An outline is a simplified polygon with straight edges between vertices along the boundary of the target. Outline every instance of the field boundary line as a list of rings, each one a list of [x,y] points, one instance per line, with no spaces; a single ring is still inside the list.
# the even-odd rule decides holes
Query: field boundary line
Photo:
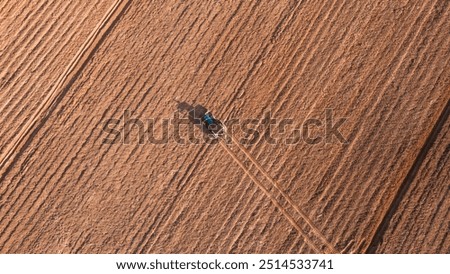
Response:
[[[74,57],[55,83],[50,91],[39,106],[28,122],[23,126],[9,146],[7,148],[0,161],[0,169],[3,173],[1,178],[3,179],[14,162],[32,138],[43,123],[47,120],[53,109],[61,98],[65,91],[75,79],[87,63],[87,62],[109,32],[108,32],[117,20],[124,12],[132,0],[116,0],[90,34],[78,51]],[[17,149],[20,149],[19,153],[13,156]],[[13,158],[9,166],[6,164]],[[67,82],[67,87],[64,86]],[[2,170],[6,167],[6,170]],[[25,144],[21,147],[19,146]]]
[[[364,253],[374,253],[387,229],[390,221],[396,212],[398,208],[410,186],[416,177],[429,151],[435,142],[444,125],[450,116],[450,99],[447,99],[447,102],[430,132],[425,141],[421,147],[419,152],[409,170],[407,174],[390,201],[381,219],[377,225],[375,231],[364,249]]]
[[[243,162],[239,159],[237,157],[233,151],[221,140],[219,143],[228,153],[242,169],[259,187],[266,195],[271,201],[283,214],[299,233],[304,237],[305,241],[315,252],[319,253],[323,253],[312,241],[306,232],[298,225],[294,219],[269,191],[245,166]]]
[[[243,146],[236,140],[234,136],[227,134],[232,140],[239,148],[250,160],[257,168],[271,183],[281,194],[287,201],[295,210],[310,227],[316,234],[327,246],[331,250],[335,253],[340,253],[327,239],[317,226],[314,223],[295,203],[287,193],[281,189],[280,184],[275,181],[267,172],[255,158],[249,153],[247,149]]]

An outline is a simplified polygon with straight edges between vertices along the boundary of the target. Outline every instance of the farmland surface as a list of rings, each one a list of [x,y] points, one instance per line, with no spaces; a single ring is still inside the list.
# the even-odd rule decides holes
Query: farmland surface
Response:
[[[373,1],[173,1],[8,1],[0,2],[0,130],[0,253],[202,253],[450,253],[449,197],[450,1],[431,0]],[[168,141],[156,143],[149,140],[151,131],[160,139],[164,130],[164,121],[179,116],[187,118],[193,105],[204,106],[229,126],[232,120],[255,119],[253,126],[261,135],[253,143],[240,143],[251,134],[234,129],[220,142],[179,143],[174,138],[174,129],[170,121]],[[309,128],[314,141],[303,139],[288,143],[289,135],[267,127],[269,119],[289,121],[286,131]],[[113,128],[123,133],[112,143],[104,141],[112,136],[103,129],[108,118],[120,120]],[[123,134],[125,120],[130,122],[131,135]],[[182,125],[179,134],[186,137],[189,125]],[[196,136],[203,136],[201,128],[194,126]],[[275,142],[264,138],[270,132]],[[340,134],[332,134],[334,125]]]

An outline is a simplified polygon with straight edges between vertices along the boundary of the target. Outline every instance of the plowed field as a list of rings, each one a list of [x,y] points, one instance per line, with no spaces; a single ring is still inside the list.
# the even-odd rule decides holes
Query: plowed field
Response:
[[[0,253],[419,253],[450,253],[449,149],[450,143],[450,1],[435,0],[325,1],[142,1],[124,0],[92,1],[6,1],[0,2]],[[157,143],[148,140],[152,118],[157,139],[162,135],[165,123],[178,115],[189,117],[188,108],[196,105],[205,107],[229,127],[227,133],[219,142],[180,143],[175,140],[171,121],[168,141]],[[303,139],[292,144],[287,143],[280,132],[270,131],[263,119],[269,114],[276,121],[290,121],[286,128],[311,129],[310,136],[317,137],[314,142]],[[262,134],[252,143],[241,143],[252,133],[229,129],[232,120],[256,119],[252,126]],[[115,129],[122,133],[114,143],[105,143],[105,123],[110,119],[118,119]],[[189,127],[199,137],[205,136],[201,128],[191,124],[181,125],[180,135],[187,136]],[[126,115],[132,121],[130,137],[124,133]],[[331,135],[330,118],[344,139]],[[263,137],[269,132],[278,139],[273,143]]]

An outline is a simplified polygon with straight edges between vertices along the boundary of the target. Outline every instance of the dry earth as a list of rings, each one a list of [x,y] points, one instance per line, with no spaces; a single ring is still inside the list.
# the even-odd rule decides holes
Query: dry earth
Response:
[[[450,253],[449,197],[450,1],[435,0],[365,1],[129,1],[8,1],[0,2],[0,103],[0,253],[316,253],[325,252],[360,253]],[[123,119],[124,110],[129,110],[132,119],[159,119],[154,129],[161,134],[161,120],[173,117],[179,110],[179,101],[205,106],[226,123],[234,119],[254,118],[261,121],[269,111],[274,119],[293,119],[288,128],[300,128],[309,119],[314,118],[326,123],[326,109],[332,110],[334,121],[346,118],[340,129],[347,142],[324,138],[324,124],[311,133],[322,138],[318,144],[278,142],[272,145],[262,138],[255,143],[242,146],[235,142],[215,144],[178,144],[173,139],[164,144],[139,143],[135,126],[129,143],[103,144],[108,135],[102,129],[107,118]],[[247,135],[233,130],[233,137],[238,140]],[[182,127],[181,134],[185,136],[188,128]]]

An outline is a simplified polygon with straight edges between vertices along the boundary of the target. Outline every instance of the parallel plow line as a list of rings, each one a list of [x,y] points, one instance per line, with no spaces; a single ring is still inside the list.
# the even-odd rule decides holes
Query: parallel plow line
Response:
[[[267,172],[259,163],[249,152],[246,148],[241,145],[233,136],[228,135],[231,139],[256,167],[271,183],[276,189],[278,191],[282,194],[283,198],[287,200],[288,204],[294,208],[295,210],[301,217],[310,227],[316,234],[326,245],[334,253],[339,253],[332,244],[328,241],[324,235],[313,222],[295,203],[290,197],[289,195],[284,192],[281,188],[279,183],[275,182],[271,176]]]
[[[326,246],[326,250],[324,250],[317,245],[311,238],[308,232],[303,229],[288,210],[288,208],[283,206],[277,198],[275,194],[270,191],[249,169],[238,157],[225,142],[222,138],[219,143],[223,148],[235,161],[250,178],[264,193],[286,218],[289,222],[303,237],[308,245],[317,253],[324,253],[328,252],[335,253],[340,253],[326,238],[312,221],[293,201],[281,188],[279,184],[275,182],[272,178],[258,162],[248,151],[245,147],[244,147],[232,136],[225,134],[231,139],[233,144],[235,144],[239,150],[245,154],[247,158],[281,195],[281,196],[287,203],[291,207],[295,210],[295,214],[299,215],[304,222],[308,225],[308,227],[320,241],[320,242]]]
[[[116,20],[125,10],[131,0],[117,0],[110,8],[85,41],[65,70],[60,76],[30,119],[20,130],[14,139],[7,148],[0,161],[0,170],[6,172],[8,168],[7,164],[14,155],[16,151],[22,149],[20,146],[33,136],[32,132],[41,123],[45,122],[55,104],[63,93],[64,87],[68,82],[73,80],[76,76],[83,68],[89,58],[99,45],[99,43],[104,36],[107,35],[109,29]],[[14,162],[12,160],[11,166]]]

